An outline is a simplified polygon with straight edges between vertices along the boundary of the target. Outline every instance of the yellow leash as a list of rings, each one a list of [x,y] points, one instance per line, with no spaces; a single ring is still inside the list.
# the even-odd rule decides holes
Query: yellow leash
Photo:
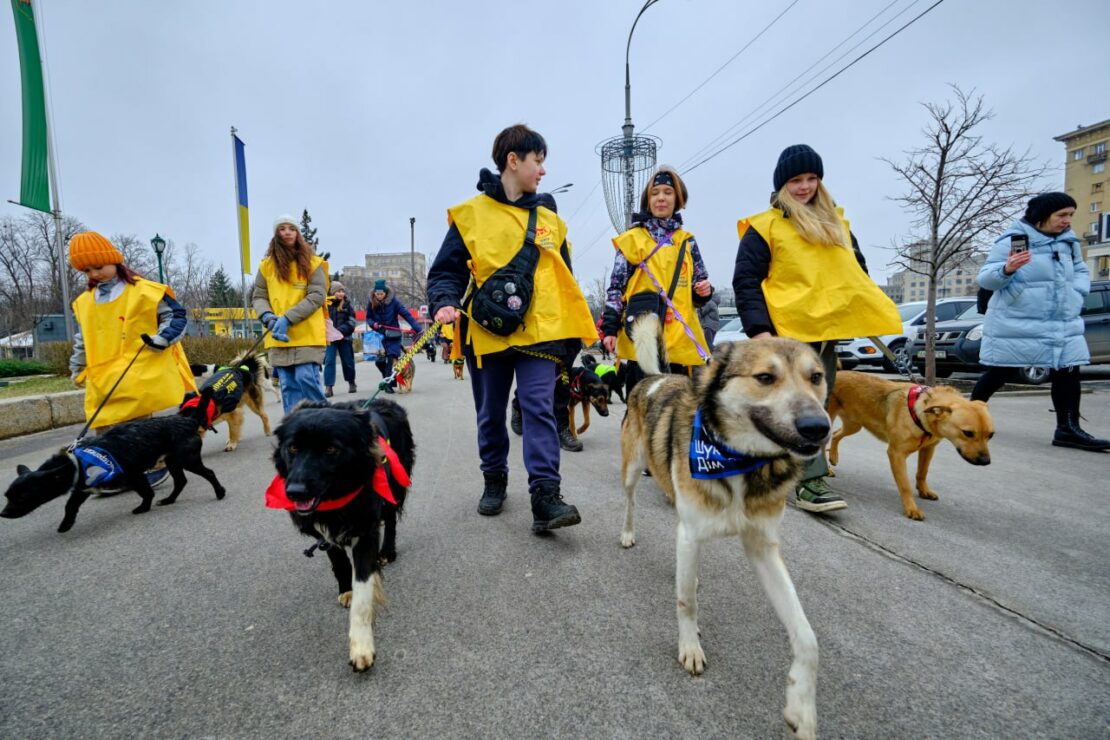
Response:
[[[565,384],[570,385],[569,375],[564,361],[560,358],[551,354],[522,348],[513,346],[508,348],[520,353],[551,361],[556,364],[557,372],[560,378]],[[470,319],[472,324],[485,331],[474,319],[468,312],[461,308],[456,308],[457,312],[465,315]]]

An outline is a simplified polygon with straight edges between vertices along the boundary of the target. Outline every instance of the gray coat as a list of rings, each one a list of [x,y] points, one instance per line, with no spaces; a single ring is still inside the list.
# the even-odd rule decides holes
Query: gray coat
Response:
[[[306,297],[283,314],[291,324],[297,324],[312,315],[324,305],[327,291],[327,277],[322,264],[310,276],[306,290]],[[286,367],[308,363],[322,365],[325,353],[325,345],[318,346],[272,347],[267,350],[268,360],[273,367]],[[264,276],[260,272],[256,274],[252,297],[252,305],[259,318],[266,312],[273,312],[268,296],[268,287]]]

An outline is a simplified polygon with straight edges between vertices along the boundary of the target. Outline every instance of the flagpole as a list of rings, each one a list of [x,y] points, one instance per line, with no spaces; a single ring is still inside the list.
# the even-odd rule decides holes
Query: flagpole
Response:
[[[67,340],[74,339],[74,320],[72,312],[62,222],[62,216],[55,158],[55,148],[51,115],[52,105],[46,104],[45,110],[48,168],[52,202],[52,212],[55,229],[55,248],[59,264],[59,275],[61,286],[64,320]],[[36,39],[39,47],[39,61],[41,69],[45,69],[45,46],[39,30],[41,23],[36,21],[35,26]],[[41,6],[41,0],[35,6]],[[48,85],[44,85],[48,90]]]
[[[242,260],[243,226],[238,212],[240,195],[239,190],[239,182],[237,160],[237,154],[235,144],[237,129],[231,125],[230,131],[232,150],[233,175],[236,192],[236,220],[239,236],[239,252],[241,287],[241,296],[243,303],[243,337],[248,339],[251,335],[252,322],[249,317],[249,301],[246,289],[246,273],[243,268]]]

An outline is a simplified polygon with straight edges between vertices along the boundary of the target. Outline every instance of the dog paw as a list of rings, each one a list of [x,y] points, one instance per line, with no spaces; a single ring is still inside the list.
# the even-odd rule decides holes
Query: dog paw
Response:
[[[378,561],[379,565],[384,566],[396,561],[397,555],[395,551],[393,552],[380,552],[379,554]]]
[[[73,526],[76,520],[63,520],[60,524],[57,530],[58,533],[64,533],[69,531]]]
[[[688,673],[695,676],[702,674],[704,671],[706,662],[704,652],[699,643],[695,642],[691,644],[680,644],[678,659]]]
[[[154,505],[161,506],[171,505],[175,503],[175,499],[171,496],[167,496],[163,498],[156,501]]]
[[[815,740],[817,736],[816,729],[816,713],[814,708],[807,711],[799,711],[788,706],[783,712],[784,718],[793,736],[802,740]]]
[[[929,489],[924,489],[917,491],[920,498],[928,500],[938,500],[938,497],[936,493]]]
[[[925,518],[923,513],[919,509],[915,508],[914,509],[905,511],[905,516],[913,520],[918,521],[923,521]]]
[[[352,668],[356,672],[362,672],[367,670],[372,667],[375,659],[374,652],[362,653],[357,655],[352,653],[349,662]]]
[[[149,502],[145,502],[134,509],[130,512],[135,515],[148,512],[151,508],[151,504]]]
[[[230,452],[236,450],[237,444],[235,443],[229,442],[225,445],[224,450],[226,452]]]
[[[352,591],[348,591],[343,593],[339,594],[338,599],[338,603],[344,608],[349,608],[351,603],[352,597]]]
[[[221,500],[225,497],[226,493],[226,489],[220,488],[215,491],[215,495],[217,500]]]
[[[635,537],[634,533],[628,532],[622,532],[621,539],[621,547],[627,549],[633,547],[635,544]]]

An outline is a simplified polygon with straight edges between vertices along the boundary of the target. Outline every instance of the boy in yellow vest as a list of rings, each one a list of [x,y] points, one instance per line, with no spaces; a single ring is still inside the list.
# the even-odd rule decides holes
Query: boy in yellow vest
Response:
[[[577,508],[564,502],[560,493],[560,447],[553,407],[557,361],[566,363],[584,342],[595,342],[596,332],[587,303],[571,271],[565,224],[536,192],[543,176],[547,148],[543,136],[521,124],[504,129],[495,139],[492,154],[500,176],[481,170],[478,187],[482,193],[448,210],[449,230],[428,275],[428,299],[436,320],[449,325],[462,313],[459,336],[467,360],[477,415],[479,452],[485,487],[477,510],[488,517],[501,513],[507,493],[509,439],[506,414],[514,377],[518,388],[523,420],[523,456],[528,474],[534,533],[577,524],[581,519]],[[523,313],[523,323],[507,335],[496,333],[471,320],[476,291],[522,252],[537,249],[531,300],[526,305],[512,294],[505,305]],[[535,215],[534,244],[526,242],[531,216]]]

